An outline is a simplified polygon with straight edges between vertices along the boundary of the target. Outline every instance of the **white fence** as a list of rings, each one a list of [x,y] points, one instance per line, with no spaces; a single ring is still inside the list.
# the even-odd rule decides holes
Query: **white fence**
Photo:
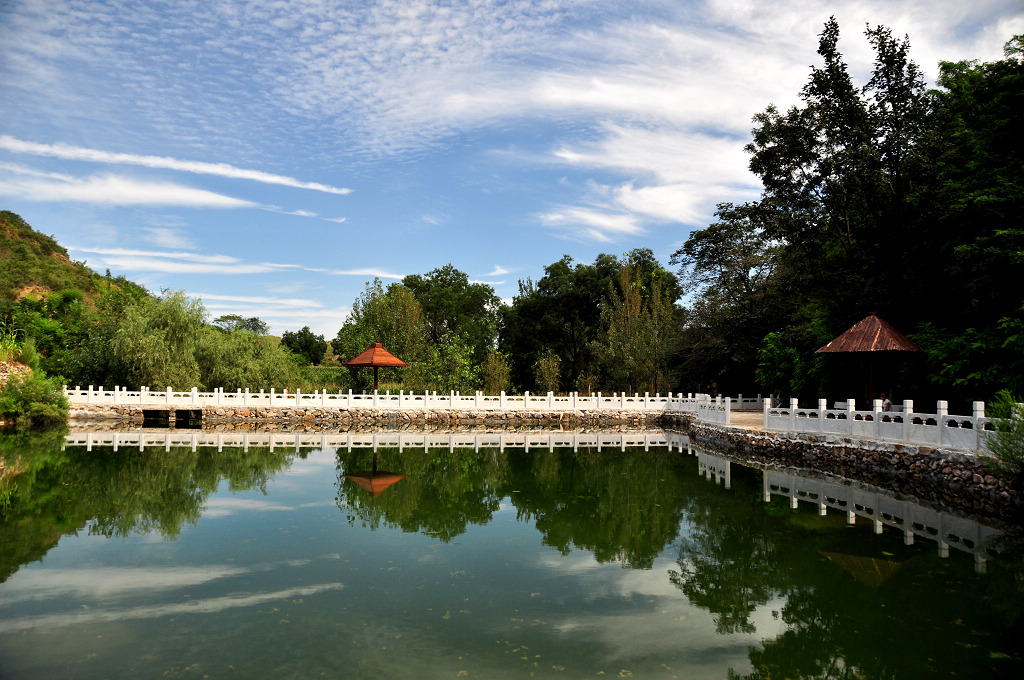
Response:
[[[770,502],[772,494],[788,498],[790,507],[796,509],[800,501],[816,505],[820,515],[825,516],[829,509],[845,513],[848,524],[853,524],[858,516],[871,521],[875,534],[881,534],[886,526],[902,532],[906,546],[913,544],[916,537],[937,541],[940,557],[948,557],[950,546],[974,555],[976,571],[984,573],[989,552],[1001,532],[966,518],[960,518],[925,507],[915,502],[897,499],[887,494],[848,480],[831,481],[823,479],[806,477],[787,471],[763,470],[763,494],[765,502]]]
[[[699,407],[714,403],[709,395],[661,395],[613,393],[582,396],[578,393],[560,396],[549,392],[545,395],[507,395],[503,392],[496,396],[484,395],[481,391],[471,395],[403,392],[363,394],[317,391],[312,393],[271,391],[199,392],[196,387],[188,391],[177,391],[169,387],[165,390],[155,391],[145,387],[135,392],[119,387],[108,389],[90,387],[70,389],[65,385],[64,393],[72,404],[201,408],[205,406],[283,408],[307,408],[425,410],[434,409],[492,411],[597,411],[605,410],[698,412]],[[720,408],[707,406],[706,410],[717,414]]]
[[[66,436],[66,447],[84,447],[90,451],[95,447],[110,446],[115,450],[129,448],[141,450],[157,448],[168,451],[173,447],[187,447],[194,451],[200,448],[240,448],[247,451],[251,447],[300,451],[304,449],[344,449],[350,451],[355,448],[408,450],[467,449],[522,447],[526,449],[591,448],[598,450],[622,450],[635,447],[651,448],[679,446],[681,435],[655,430],[620,432],[474,432],[359,432],[327,433],[305,432],[210,432],[198,431],[182,431],[72,432]]]
[[[838,408],[827,409],[825,400],[819,400],[817,408],[800,408],[795,397],[788,406],[772,407],[766,403],[764,407],[764,429],[797,433],[834,434],[866,439],[875,439],[913,444],[978,451],[984,447],[986,438],[993,429],[989,419],[984,414],[984,402],[974,402],[972,416],[951,415],[947,413],[947,401],[938,401],[935,413],[915,412],[913,401],[908,400],[889,411],[883,411],[881,400],[875,400],[871,410],[856,410],[854,399],[837,404]]]

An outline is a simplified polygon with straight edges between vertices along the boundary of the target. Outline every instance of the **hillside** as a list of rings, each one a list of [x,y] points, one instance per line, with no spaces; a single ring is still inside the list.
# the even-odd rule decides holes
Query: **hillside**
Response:
[[[51,292],[72,289],[81,291],[87,299],[94,297],[103,287],[104,278],[80,263],[71,261],[65,248],[61,246],[51,237],[36,231],[18,215],[9,211],[0,211],[0,301],[15,301],[27,295],[42,297]]]

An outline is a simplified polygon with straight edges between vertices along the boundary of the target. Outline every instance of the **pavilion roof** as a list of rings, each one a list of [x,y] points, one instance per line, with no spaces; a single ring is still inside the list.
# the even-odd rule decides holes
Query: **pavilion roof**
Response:
[[[816,353],[848,352],[902,351],[917,352],[924,351],[919,346],[875,314],[870,315],[830,342],[817,350]]]
[[[381,343],[374,343],[372,346],[345,364],[346,366],[361,367],[403,367],[408,364],[384,349]]]

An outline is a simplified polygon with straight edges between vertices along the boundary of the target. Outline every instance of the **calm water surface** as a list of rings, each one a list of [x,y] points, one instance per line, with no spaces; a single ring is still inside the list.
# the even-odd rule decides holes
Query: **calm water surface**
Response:
[[[573,446],[443,446],[364,447],[198,446],[77,446],[57,433],[39,437],[3,435],[0,450],[9,469],[0,492],[0,678],[716,678],[1022,678],[1022,570],[1019,557],[992,557],[980,572],[972,553],[954,548],[941,558],[936,542],[922,539],[905,546],[903,532],[889,528],[876,535],[870,521],[847,522],[847,515],[776,497],[765,503],[763,472],[742,466],[719,459],[685,449]]]

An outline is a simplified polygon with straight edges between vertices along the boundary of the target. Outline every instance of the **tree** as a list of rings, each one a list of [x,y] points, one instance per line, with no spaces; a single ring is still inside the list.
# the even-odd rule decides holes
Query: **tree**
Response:
[[[214,320],[213,324],[228,332],[233,332],[237,330],[246,330],[257,335],[265,335],[269,329],[268,325],[257,317],[253,317],[245,318],[236,314],[230,314],[221,316]]]
[[[686,390],[750,392],[754,387],[752,380],[758,359],[757,352],[763,337],[786,322],[793,312],[794,292],[788,288],[788,271],[782,263],[783,251],[778,242],[769,236],[769,225],[778,215],[777,211],[761,203],[749,203],[738,206],[722,202],[714,213],[718,220],[704,229],[695,231],[672,256],[670,263],[680,266],[679,275],[692,299],[680,342],[679,365],[681,383]]]
[[[629,392],[640,391],[659,392],[667,383],[666,375],[669,354],[674,350],[678,334],[678,316],[668,293],[663,292],[661,278],[654,278],[647,283],[648,277],[625,258],[620,268],[617,285],[610,285],[607,299],[602,314],[603,331],[594,344],[594,351],[605,375],[609,377],[614,389]]]
[[[543,392],[555,392],[559,391],[561,367],[559,358],[553,351],[549,349],[537,359],[533,366],[534,378],[534,382],[539,390]]]
[[[423,275],[411,275],[404,278],[402,283],[413,295],[420,304],[432,342],[439,347],[448,343],[454,338],[463,336],[473,350],[474,363],[481,364],[494,345],[497,331],[497,312],[500,302],[490,285],[479,283],[471,283],[465,273],[455,268],[450,263]]]
[[[301,356],[304,361],[312,365],[319,365],[327,352],[327,343],[322,335],[314,335],[308,326],[304,326],[300,331],[295,332],[285,331],[281,337],[281,344],[294,354]]]
[[[381,369],[378,376],[382,382],[402,382],[417,389],[425,388],[430,379],[437,351],[430,341],[429,332],[422,307],[407,287],[397,283],[392,284],[385,290],[377,278],[370,282],[353,304],[351,313],[332,342],[333,351],[342,363],[350,360],[376,342],[382,343],[390,352],[410,365],[402,369]],[[365,390],[372,388],[372,377],[368,371],[353,374],[357,388]]]
[[[508,392],[510,388],[510,366],[508,358],[505,354],[496,350],[491,350],[481,368],[484,393],[491,395],[497,395],[501,392]]]

